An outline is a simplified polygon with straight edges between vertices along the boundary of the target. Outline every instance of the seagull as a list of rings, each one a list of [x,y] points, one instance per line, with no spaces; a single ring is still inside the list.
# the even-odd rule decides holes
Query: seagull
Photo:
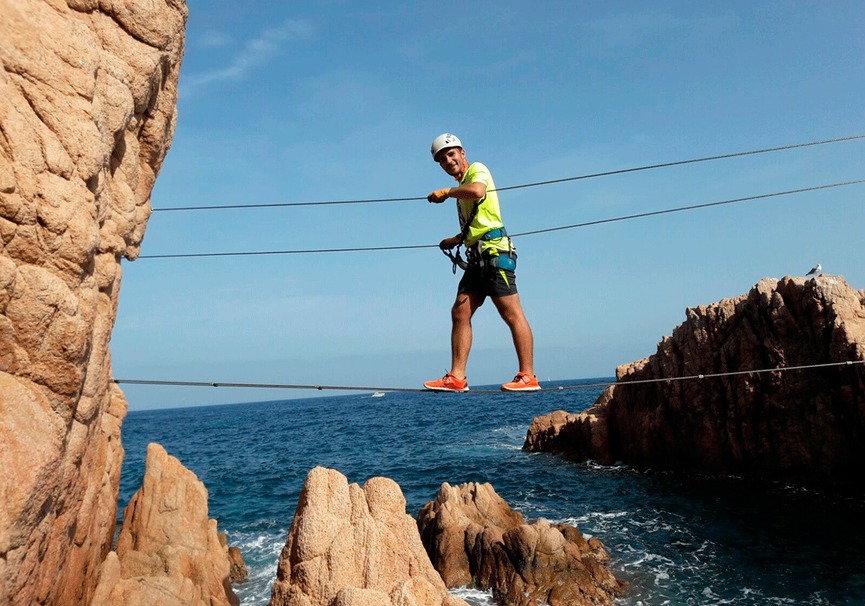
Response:
[[[820,264],[819,263],[809,271],[806,275],[816,275],[821,273],[822,272],[822,268]]]

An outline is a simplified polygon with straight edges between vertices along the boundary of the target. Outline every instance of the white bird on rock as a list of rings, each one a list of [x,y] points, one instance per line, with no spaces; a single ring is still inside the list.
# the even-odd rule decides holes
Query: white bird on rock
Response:
[[[822,268],[820,264],[819,263],[809,271],[806,275],[817,275],[821,273],[822,272]]]

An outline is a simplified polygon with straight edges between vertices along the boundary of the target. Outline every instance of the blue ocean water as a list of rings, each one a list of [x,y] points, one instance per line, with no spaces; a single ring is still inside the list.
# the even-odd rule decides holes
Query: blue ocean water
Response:
[[[121,508],[141,484],[146,444],[156,441],[197,475],[208,487],[210,515],[241,550],[251,575],[247,582],[234,588],[245,606],[265,606],[302,485],[308,471],[316,465],[335,468],[360,485],[373,476],[387,476],[401,485],[411,516],[436,495],[441,483],[488,482],[514,508],[530,520],[541,518],[573,524],[585,535],[600,538],[611,555],[613,572],[629,585],[618,603],[624,606],[733,605],[816,605],[849,606],[865,604],[865,502],[861,499],[733,478],[685,477],[591,464],[574,464],[550,455],[525,453],[520,449],[532,418],[561,408],[575,413],[592,405],[601,388],[569,389],[595,380],[544,384],[570,387],[531,394],[476,393],[450,394],[390,392],[375,399],[370,393],[220,406],[132,412],[123,423],[122,438],[126,454],[121,480]],[[455,591],[472,604],[493,604],[483,591]]]

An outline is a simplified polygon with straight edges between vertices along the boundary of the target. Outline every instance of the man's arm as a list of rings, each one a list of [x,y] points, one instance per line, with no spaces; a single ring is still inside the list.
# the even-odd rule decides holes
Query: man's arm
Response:
[[[433,203],[440,203],[449,198],[466,199],[475,200],[483,198],[486,194],[486,185],[482,181],[478,181],[444,189],[437,190],[429,194],[428,200]]]
[[[439,245],[442,250],[449,250],[454,248],[462,244],[463,239],[461,233],[452,237],[446,238],[441,241]]]

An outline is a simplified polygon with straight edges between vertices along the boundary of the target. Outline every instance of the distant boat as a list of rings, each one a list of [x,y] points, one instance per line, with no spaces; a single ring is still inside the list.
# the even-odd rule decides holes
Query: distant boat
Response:
[[[371,395],[371,397],[376,398],[383,397],[385,396],[385,392],[377,391]]]

